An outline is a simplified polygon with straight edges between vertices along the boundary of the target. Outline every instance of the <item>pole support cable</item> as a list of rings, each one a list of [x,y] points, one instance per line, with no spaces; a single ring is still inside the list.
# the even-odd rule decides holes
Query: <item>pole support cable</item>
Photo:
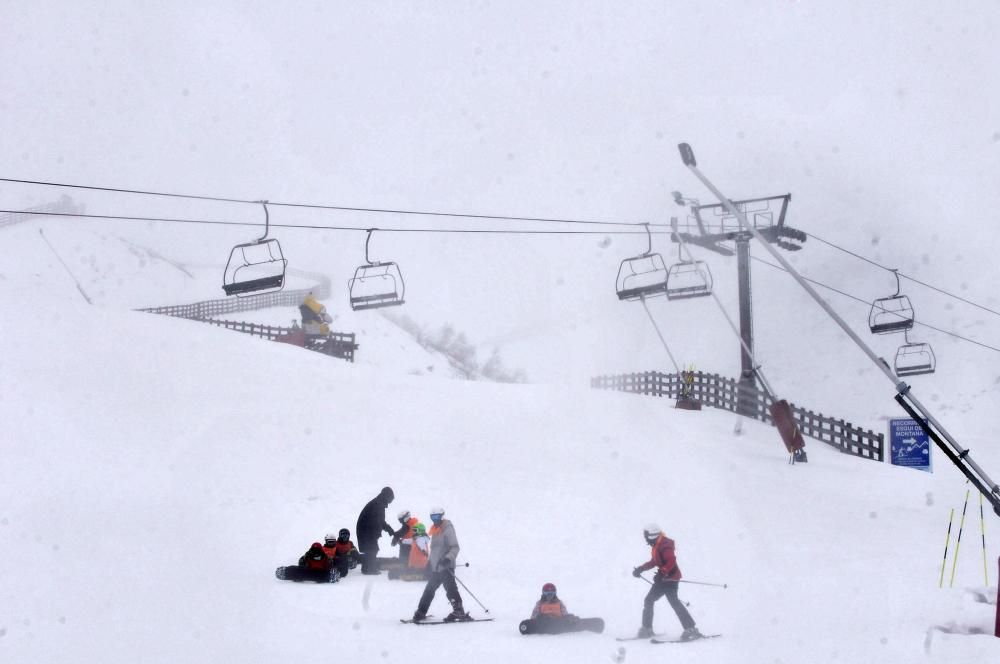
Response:
[[[640,295],[640,300],[654,328],[675,369],[675,370],[679,377],[682,373],[681,369],[670,350],[668,345],[665,339],[647,306],[645,297]]]

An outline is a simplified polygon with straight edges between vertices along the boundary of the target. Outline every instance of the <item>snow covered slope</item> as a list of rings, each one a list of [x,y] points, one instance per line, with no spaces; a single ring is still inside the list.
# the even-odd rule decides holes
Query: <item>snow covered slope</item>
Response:
[[[0,555],[6,562],[0,590],[0,645],[9,661],[150,662],[284,661],[309,658],[333,648],[364,661],[430,662],[441,656],[484,661],[601,661],[619,646],[610,636],[636,629],[645,586],[628,573],[649,554],[639,534],[644,522],[656,519],[678,543],[680,564],[688,579],[728,583],[726,590],[684,585],[682,592],[703,631],[725,633],[724,639],[680,647],[668,656],[675,661],[912,661],[928,652],[930,661],[979,663],[1000,656],[1000,643],[990,636],[927,634],[933,624],[988,631],[994,608],[973,602],[965,587],[982,590],[982,559],[970,517],[954,589],[937,589],[942,531],[963,486],[942,462],[933,476],[857,460],[812,443],[810,464],[788,468],[774,430],[748,422],[743,436],[733,436],[731,414],[677,411],[660,399],[537,385],[510,386],[405,376],[386,369],[314,360],[311,353],[187,321],[50,299],[73,327],[54,325],[32,297],[5,292],[0,336],[9,345],[0,365],[2,448]],[[297,585],[273,579],[273,567],[294,561],[323,532],[353,526],[360,507],[387,483],[396,489],[396,504],[425,518],[430,504],[444,503],[463,544],[461,578],[497,619],[493,623],[427,628],[399,625],[414,609],[420,586],[352,575],[336,586]],[[544,581],[554,581],[572,611],[606,618],[607,634],[525,638],[515,631]],[[661,661],[662,647],[628,644],[628,662]],[[672,634],[679,628],[665,605],[658,608],[656,626]],[[993,553],[1000,543],[993,528],[986,542]],[[467,607],[484,613],[468,595]]]

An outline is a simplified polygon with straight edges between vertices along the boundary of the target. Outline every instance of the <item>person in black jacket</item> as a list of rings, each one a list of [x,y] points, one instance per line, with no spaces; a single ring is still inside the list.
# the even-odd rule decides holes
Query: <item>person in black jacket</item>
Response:
[[[358,539],[358,548],[362,555],[362,574],[376,575],[380,573],[377,558],[379,549],[378,540],[384,530],[390,536],[395,535],[395,531],[385,520],[385,511],[394,498],[393,490],[389,487],[384,487],[378,496],[368,502],[359,515],[355,531]]]

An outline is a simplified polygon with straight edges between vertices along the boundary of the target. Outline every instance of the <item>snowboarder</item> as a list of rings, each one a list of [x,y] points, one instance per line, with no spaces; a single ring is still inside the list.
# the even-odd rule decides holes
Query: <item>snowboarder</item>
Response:
[[[419,522],[418,518],[412,516],[409,510],[403,510],[396,516],[401,526],[393,535],[392,545],[399,545],[399,560],[402,565],[407,565],[412,544],[414,526]]]
[[[558,598],[556,587],[553,583],[545,583],[542,588],[541,598],[536,602],[530,618],[521,622],[518,630],[523,634],[554,634],[588,630],[600,633],[604,627],[603,619],[593,618],[582,619],[575,615],[569,613],[562,601]]]
[[[360,558],[360,554],[350,539],[350,531],[343,527],[338,534],[326,534],[325,539],[325,545],[323,549],[330,559],[332,565],[338,572],[341,577],[346,576],[350,570],[356,567]]]
[[[639,578],[644,571],[654,568],[657,570],[651,587],[645,598],[641,625],[636,636],[642,638],[653,637],[652,625],[655,601],[665,596],[676,614],[684,630],[680,639],[688,641],[702,636],[695,626],[695,622],[678,596],[678,581],[683,577],[676,561],[674,541],[665,536],[657,524],[648,524],[644,530],[644,540],[652,549],[651,559],[642,565],[633,569],[633,576]]]
[[[383,531],[392,537],[396,533],[385,520],[385,511],[394,499],[394,494],[392,489],[386,485],[377,496],[368,502],[359,515],[356,527],[356,532],[358,540],[358,547],[362,556],[362,574],[371,575],[376,575],[380,573],[377,555],[379,550],[378,539]]]
[[[444,620],[445,622],[466,621],[472,620],[471,616],[464,611],[462,598],[458,590],[455,575],[456,561],[460,548],[452,522],[443,518],[445,511],[442,507],[435,507],[430,510],[430,515],[433,525],[430,531],[431,540],[430,553],[428,561],[428,580],[413,617],[413,622],[422,622],[425,618],[439,586],[444,585],[447,598],[451,604],[453,610]]]
[[[314,542],[303,556],[301,556],[297,566],[278,567],[275,572],[276,577],[283,580],[300,581],[310,580],[320,583],[334,583],[339,580],[340,575],[336,568],[331,565],[331,560],[319,542]]]

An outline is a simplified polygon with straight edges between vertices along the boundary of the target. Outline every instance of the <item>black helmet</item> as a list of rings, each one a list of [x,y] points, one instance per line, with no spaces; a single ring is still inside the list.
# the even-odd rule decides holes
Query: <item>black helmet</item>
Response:
[[[341,528],[338,534],[338,540],[342,542],[347,542],[350,538],[350,531],[345,528]]]

